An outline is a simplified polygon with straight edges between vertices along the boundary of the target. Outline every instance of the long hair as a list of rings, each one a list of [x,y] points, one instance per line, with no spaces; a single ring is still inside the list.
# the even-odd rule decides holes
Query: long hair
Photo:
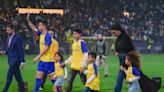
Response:
[[[123,34],[127,34],[125,30],[122,28],[120,24],[116,23],[117,24],[112,25],[111,30],[115,30],[119,31]]]
[[[55,55],[57,54],[61,57],[61,61],[64,62],[64,58],[62,54],[58,52],[56,52]]]
[[[130,61],[132,65],[132,67],[135,67],[139,69],[139,71],[141,67],[140,62],[140,56],[139,52],[135,51],[130,51],[132,52],[127,53],[127,57],[128,61]]]

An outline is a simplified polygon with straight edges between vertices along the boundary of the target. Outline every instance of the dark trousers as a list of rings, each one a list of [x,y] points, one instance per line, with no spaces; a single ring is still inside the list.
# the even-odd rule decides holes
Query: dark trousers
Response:
[[[85,87],[84,90],[84,92],[100,92],[97,90],[92,90],[88,87]]]
[[[125,73],[123,71],[119,70],[117,77],[115,88],[115,91],[113,92],[121,92],[122,88],[123,81],[125,78]],[[119,56],[120,65],[124,65],[125,61],[126,55],[125,53],[120,53]]]
[[[9,66],[8,72],[7,75],[7,80],[5,86],[3,90],[3,92],[8,92],[9,87],[12,81],[13,76],[15,76],[15,78],[18,83],[20,87],[20,88],[19,92],[25,92],[24,83],[22,79],[19,67],[19,65],[15,65],[17,66]]]
[[[44,89],[44,85],[47,78],[47,74],[44,73],[42,80],[41,87],[42,88]]]
[[[80,76],[80,78],[83,84],[85,85],[86,79],[86,75],[82,74],[84,73],[81,74],[79,70],[77,70],[71,69],[70,72],[70,76],[68,80],[67,88],[66,92],[72,92],[72,90],[73,82],[77,74],[81,75]]]

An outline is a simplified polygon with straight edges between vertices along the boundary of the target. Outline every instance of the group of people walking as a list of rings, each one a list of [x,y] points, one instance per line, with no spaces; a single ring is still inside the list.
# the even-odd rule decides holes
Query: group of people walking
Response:
[[[69,58],[65,60],[62,54],[58,52],[59,43],[53,38],[53,31],[48,31],[47,25],[46,21],[40,21],[36,27],[30,20],[28,15],[27,20],[30,27],[39,37],[39,41],[40,53],[32,60],[34,63],[38,61],[38,66],[36,74],[36,83],[34,88],[34,92],[38,92],[40,90],[44,90],[44,83],[47,75],[51,81],[53,86],[54,92],[64,92],[64,79],[68,79],[67,87],[65,92],[72,92],[73,83],[77,74],[79,74],[82,82],[85,85],[84,92],[98,92],[100,89],[100,81],[99,68],[102,63],[104,67],[104,77],[106,78],[109,76],[108,71],[108,67],[106,58],[107,58],[109,46],[107,42],[103,38],[103,34],[98,34],[98,40],[95,47],[97,52],[88,52],[87,45],[85,41],[81,39],[82,31],[79,29],[75,29],[71,32],[74,39],[71,50],[73,51]],[[119,59],[119,64],[120,68],[117,77],[114,92],[121,92],[124,78],[128,84],[128,92],[139,92],[140,88],[138,80],[139,80],[141,75],[140,72],[141,68],[140,65],[140,56],[138,52],[136,52],[131,40],[127,33],[123,29],[119,24],[112,25],[111,31],[112,35],[117,37],[115,44],[115,55],[117,55]],[[24,84],[20,72],[19,66],[24,67],[25,63],[24,52],[23,47],[23,43],[20,36],[15,32],[13,25],[6,26],[6,31],[9,36],[7,44],[8,46],[6,51],[0,51],[0,54],[8,56],[9,67],[8,71],[6,84],[2,92],[7,92],[12,80],[12,78],[14,75],[16,79],[20,86],[20,92],[25,92],[24,88]],[[68,76],[66,65],[70,65],[70,73]]]

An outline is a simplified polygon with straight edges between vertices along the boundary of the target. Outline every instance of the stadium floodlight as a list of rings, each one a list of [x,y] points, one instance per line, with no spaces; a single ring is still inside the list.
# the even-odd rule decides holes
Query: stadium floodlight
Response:
[[[131,14],[127,11],[124,11],[123,14],[124,16],[129,17],[130,15]]]
[[[35,14],[43,13],[46,14],[55,14],[64,15],[64,10],[62,9],[47,9],[33,8],[16,8],[16,10],[17,10],[19,14],[32,14],[30,13]]]

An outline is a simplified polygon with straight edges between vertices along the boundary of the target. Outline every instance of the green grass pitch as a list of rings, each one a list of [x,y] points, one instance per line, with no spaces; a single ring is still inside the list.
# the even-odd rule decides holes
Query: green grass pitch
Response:
[[[164,92],[164,54],[150,54],[148,55],[142,55],[141,58],[142,69],[145,74],[151,78],[154,76],[158,76],[162,78],[162,86],[159,92]],[[117,73],[118,73],[119,65],[117,56],[111,55],[109,55],[107,59],[108,64],[109,68],[109,75],[111,75],[107,78],[104,78],[103,68],[101,65],[100,70],[100,75],[101,79],[100,88],[100,92],[113,92],[116,79]],[[34,87],[35,83],[35,78],[37,67],[37,63],[32,63],[32,58],[33,58],[37,55],[27,55],[26,58],[26,64],[25,68],[21,70],[24,81],[27,81],[28,83],[28,88],[29,92],[33,92]],[[8,69],[7,58],[4,56],[0,56],[0,91],[2,92],[2,90],[4,86],[6,80],[7,70]],[[80,81],[80,80],[79,76],[76,76],[76,80],[74,82],[73,88],[73,92],[83,92],[83,89],[84,87]],[[13,78],[13,81],[10,87],[8,92],[17,92],[18,88],[17,85],[17,81],[16,83],[15,78]],[[51,82],[47,79],[45,86],[45,90],[40,92],[52,92],[52,87]],[[127,86],[125,81],[124,80],[123,91],[121,92],[127,92]],[[65,88],[66,90],[67,81],[65,81]],[[69,66],[68,64],[68,68],[69,70]],[[67,55],[66,57],[68,57]]]

